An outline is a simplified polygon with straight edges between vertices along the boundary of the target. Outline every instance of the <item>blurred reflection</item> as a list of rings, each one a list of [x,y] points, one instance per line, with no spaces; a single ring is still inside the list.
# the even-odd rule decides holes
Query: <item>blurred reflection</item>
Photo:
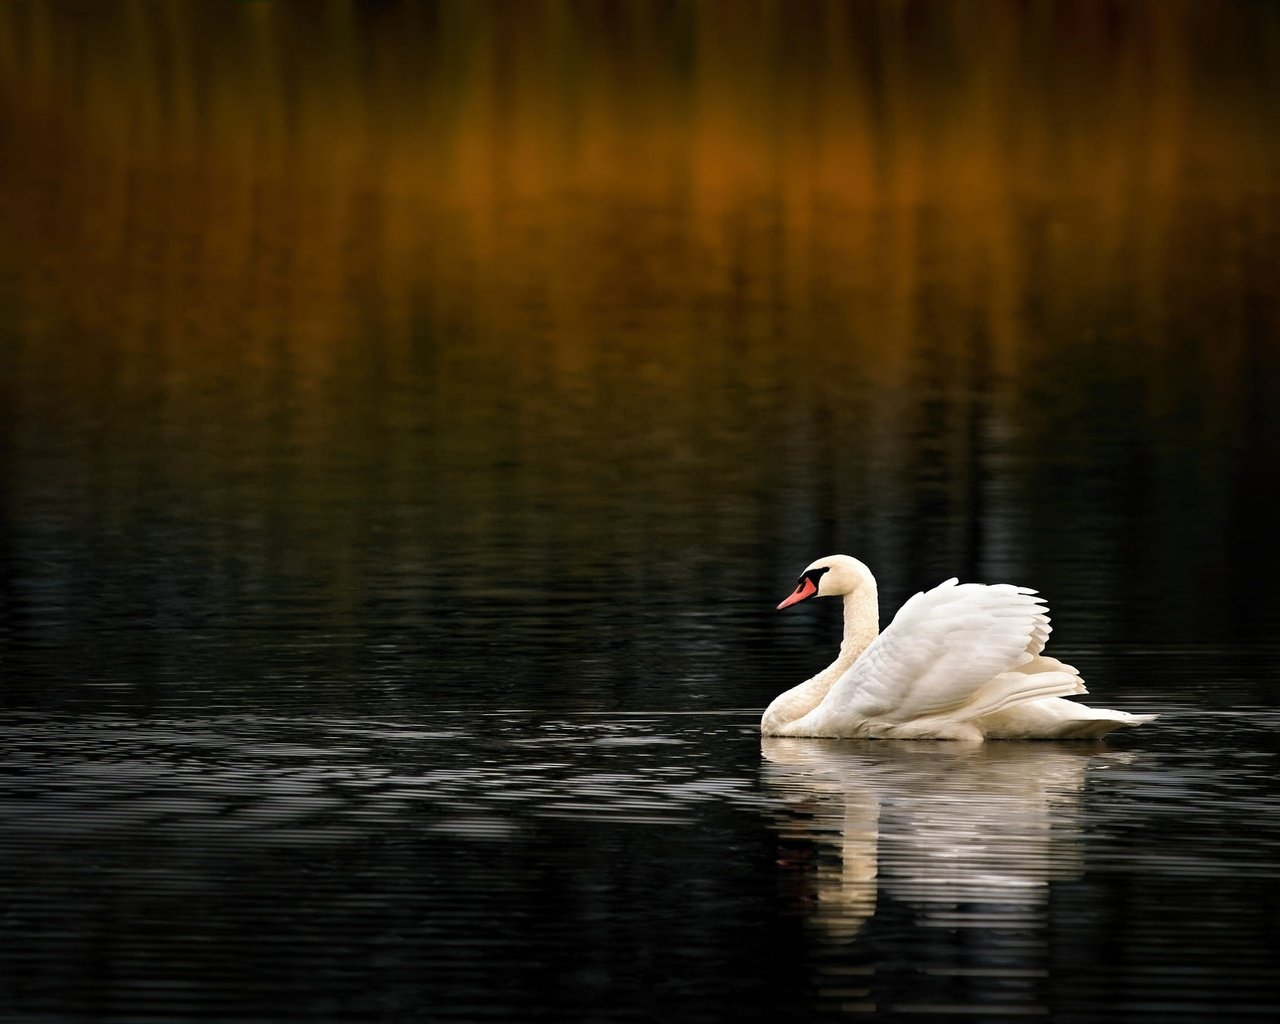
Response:
[[[475,640],[563,637],[583,649],[669,638],[673,586],[695,607],[758,606],[817,553],[851,550],[876,568],[888,604],[954,573],[1042,588],[1072,644],[1275,634],[1265,479],[1274,475],[1280,385],[1274,184],[1280,156],[1273,120],[1280,10],[1265,5],[872,3],[140,3],[15,0],[0,6],[0,488],[0,630],[27,660],[11,671],[20,678],[135,662],[112,683],[209,676],[210,651],[252,661],[257,644],[218,645],[226,629],[387,638],[472,666]],[[340,639],[330,656],[291,646],[261,676],[307,670],[340,680],[372,660]],[[622,605],[653,610],[652,637],[600,609],[569,614],[607,579]],[[629,660],[609,677],[623,703],[670,674]],[[687,649],[727,631],[688,621]],[[580,676],[572,657],[546,673],[557,682]],[[101,648],[143,623],[154,635]],[[251,679],[253,664],[212,676]]]
[[[1076,814],[1089,770],[1133,755],[1105,753],[1105,745],[988,743],[982,745],[764,738],[763,780],[788,810],[775,824],[780,842],[784,901],[815,927],[810,983],[819,1002],[842,1014],[886,1010],[942,1015],[1045,1014],[1052,997],[1046,986],[1051,958],[1050,883],[1082,877],[1082,829]]]
[[[964,904],[1028,914],[1046,909],[1049,882],[1077,877],[1081,870],[1080,830],[1073,817],[1088,769],[1131,755],[1107,752],[1102,744],[989,743],[978,746],[884,741],[860,742],[765,737],[762,744],[765,782],[785,801],[789,812],[776,826],[785,846],[806,852],[804,857],[784,857],[784,867],[801,877],[790,884],[793,896],[829,937],[844,939],[855,935],[876,912],[878,899],[909,904],[919,924],[946,917],[952,926],[964,927]]]
[[[592,303],[604,292],[649,310],[647,346],[687,359],[663,334],[665,298],[689,287],[712,299],[751,295],[741,341],[769,345],[777,303],[792,306],[819,335],[871,317],[879,326],[856,345],[883,373],[901,374],[909,351],[928,342],[955,354],[970,339],[938,336],[939,285],[964,292],[963,312],[987,323],[995,369],[1018,369],[1020,289],[1042,268],[1071,284],[1043,296],[1048,312],[1069,317],[1078,304],[1071,291],[1137,287],[1144,329],[1159,328],[1168,298],[1159,286],[1185,236],[1178,209],[1189,202],[1237,202],[1273,185],[1280,151],[1271,125],[1276,63],[1255,40],[1276,37],[1280,14],[1262,5],[1049,3],[1027,13],[1019,4],[738,4],[486,3],[98,4],[13,1],[0,7],[0,202],[23,257],[17,267],[28,328],[42,333],[60,322],[110,330],[127,354],[156,323],[191,350],[209,341],[210,321],[234,328],[235,341],[270,346],[282,332],[296,373],[332,372],[352,327],[373,321],[394,366],[413,357],[415,325],[423,316],[498,331],[524,326],[531,314],[560,330],[505,354],[532,369],[546,359],[556,383],[593,364]],[[805,342],[802,356],[848,361]],[[1247,236],[1218,242],[1240,258]],[[724,314],[708,304],[704,329]]]

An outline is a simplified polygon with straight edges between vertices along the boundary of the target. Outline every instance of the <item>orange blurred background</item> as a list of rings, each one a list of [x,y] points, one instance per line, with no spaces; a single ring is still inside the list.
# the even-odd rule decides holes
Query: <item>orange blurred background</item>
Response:
[[[1003,347],[1017,347],[1010,308],[1027,273],[1021,214],[1043,202],[1083,225],[1090,257],[1066,261],[1076,278],[1115,273],[1114,254],[1140,224],[1136,284],[1160,287],[1183,205],[1271,198],[1261,209],[1272,219],[1280,149],[1275,123],[1280,11],[1261,4],[1182,2],[703,2],[157,3],[12,2],[0,7],[0,75],[5,276],[14,279],[27,330],[58,321],[114,326],[121,345],[151,323],[196,346],[201,324],[230,323],[247,338],[261,338],[281,329],[306,340],[297,357],[324,362],[372,303],[390,341],[410,335],[415,302],[429,301],[440,314],[502,320],[509,310],[537,302],[558,322],[556,359],[573,363],[592,342],[591,295],[621,289],[652,297],[696,287],[716,293],[774,276],[792,308],[845,307],[911,295],[921,286],[920,233],[931,229],[966,256],[945,271],[967,275]],[[637,233],[672,237],[677,259],[636,263],[626,249]],[[910,344],[915,324],[900,321],[886,335],[882,359]]]
[[[638,578],[662,545],[672,561],[715,558],[726,538],[788,566],[850,539],[912,580],[962,570],[1003,574],[1036,558],[1069,557],[1083,535],[1112,579],[1117,610],[1135,574],[1167,596],[1167,551],[1197,548],[1212,588],[1265,515],[1245,501],[1261,478],[1280,375],[1276,262],[1280,251],[1280,6],[1191,0],[1059,0],[540,2],[10,2],[0,5],[0,333],[20,495],[38,494],[42,474],[66,473],[63,496],[120,559],[145,542],[144,521],[160,507],[203,525],[219,558],[324,570],[332,600],[347,608],[370,575],[362,552],[381,517],[406,578],[473,544],[515,556],[550,588],[583,551],[614,552]],[[1156,528],[1118,532],[1115,518],[1175,507],[1190,493],[1198,504]],[[1203,614],[1187,595],[1178,622]]]

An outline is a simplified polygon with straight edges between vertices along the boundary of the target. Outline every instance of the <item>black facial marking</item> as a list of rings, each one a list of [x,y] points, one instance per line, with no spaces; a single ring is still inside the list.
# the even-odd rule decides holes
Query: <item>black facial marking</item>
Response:
[[[800,576],[797,581],[797,586],[801,585],[805,579],[811,580],[816,590],[819,586],[819,582],[821,577],[824,573],[828,572],[830,567],[818,567]]]

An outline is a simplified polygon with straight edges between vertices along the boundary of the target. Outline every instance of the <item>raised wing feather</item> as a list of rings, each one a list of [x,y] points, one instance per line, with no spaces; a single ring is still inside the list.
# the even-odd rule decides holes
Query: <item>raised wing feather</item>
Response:
[[[1050,630],[1047,609],[1034,590],[1010,585],[959,584],[954,578],[907,601],[889,625],[832,688],[824,703],[829,713],[902,722],[960,711],[986,683],[1031,661],[1043,649]]]

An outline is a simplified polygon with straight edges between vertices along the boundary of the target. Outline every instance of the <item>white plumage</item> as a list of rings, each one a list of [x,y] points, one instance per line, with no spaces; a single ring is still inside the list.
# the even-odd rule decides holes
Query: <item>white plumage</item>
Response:
[[[767,735],[917,739],[971,739],[1090,738],[1156,717],[1090,707],[1064,698],[1087,692],[1076,669],[1042,653],[1051,630],[1047,607],[1032,589],[1007,585],[960,584],[955,578],[909,599],[883,633],[879,633],[876,583],[869,569],[857,559],[839,554],[815,561],[804,571],[793,594],[779,605],[780,609],[814,596],[844,596],[844,637],[838,657],[827,669],[776,698],[762,716],[762,731]]]

